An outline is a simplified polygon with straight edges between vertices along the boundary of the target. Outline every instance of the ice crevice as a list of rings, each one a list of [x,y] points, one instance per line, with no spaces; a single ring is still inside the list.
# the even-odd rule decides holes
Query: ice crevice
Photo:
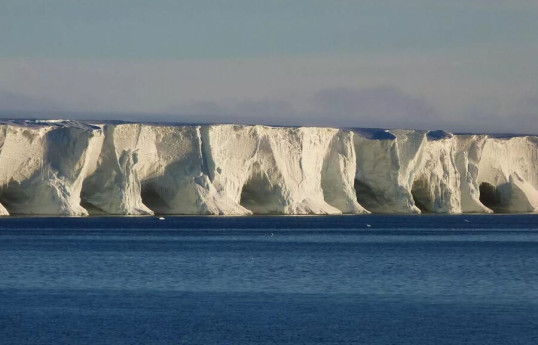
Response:
[[[126,215],[177,214],[208,215],[305,214],[422,213],[489,213],[493,212],[526,213],[538,212],[538,136],[498,136],[471,134],[459,135],[441,131],[324,128],[320,127],[279,127],[235,125],[158,125],[135,123],[52,121],[5,121],[0,124],[0,215],[57,215],[80,216],[96,214]]]

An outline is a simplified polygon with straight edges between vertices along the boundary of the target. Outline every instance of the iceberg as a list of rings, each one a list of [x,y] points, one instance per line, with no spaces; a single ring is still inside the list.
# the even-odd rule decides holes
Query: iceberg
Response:
[[[315,127],[273,127],[258,125],[190,125],[101,122],[80,122],[65,120],[24,120],[0,122],[0,215],[55,215],[82,216],[96,214],[127,215],[235,215],[268,214],[287,215],[393,213],[528,213],[538,212],[538,136],[502,136],[474,134],[455,134],[443,131],[366,129],[356,128],[346,129]]]

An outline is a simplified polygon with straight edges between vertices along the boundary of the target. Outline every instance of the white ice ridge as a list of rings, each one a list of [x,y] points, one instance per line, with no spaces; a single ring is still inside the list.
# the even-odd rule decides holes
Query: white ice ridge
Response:
[[[20,214],[80,216],[90,214],[136,215],[167,214],[245,215],[252,214],[317,214],[416,213],[427,212],[446,213],[538,212],[538,136],[499,137],[484,135],[456,135],[442,131],[346,129],[303,127],[298,128],[236,125],[162,125],[119,123],[89,123],[55,120],[51,121],[7,121],[0,123],[0,215]]]

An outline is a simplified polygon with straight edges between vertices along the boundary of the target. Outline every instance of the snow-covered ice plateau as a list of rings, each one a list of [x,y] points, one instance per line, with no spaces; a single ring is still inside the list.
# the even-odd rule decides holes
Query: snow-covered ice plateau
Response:
[[[135,215],[168,214],[217,215],[275,214],[280,215],[390,213],[538,213],[538,136],[503,136],[468,134],[462,135],[440,131],[324,128],[308,127],[279,127],[236,125],[161,125],[134,123],[80,122],[64,120],[19,120],[0,122],[0,215],[58,215],[81,216],[92,214]]]

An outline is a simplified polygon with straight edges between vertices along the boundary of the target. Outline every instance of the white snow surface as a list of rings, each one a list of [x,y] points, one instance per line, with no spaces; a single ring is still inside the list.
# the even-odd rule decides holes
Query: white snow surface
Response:
[[[358,214],[371,212],[382,213],[451,213],[538,212],[538,136],[497,137],[485,135],[456,135],[442,131],[346,129],[307,127],[278,127],[235,125],[159,125],[132,123],[87,123],[64,120],[36,120],[0,122],[0,215],[18,214],[82,216],[92,214],[139,215],[164,214],[245,215],[254,214]]]

